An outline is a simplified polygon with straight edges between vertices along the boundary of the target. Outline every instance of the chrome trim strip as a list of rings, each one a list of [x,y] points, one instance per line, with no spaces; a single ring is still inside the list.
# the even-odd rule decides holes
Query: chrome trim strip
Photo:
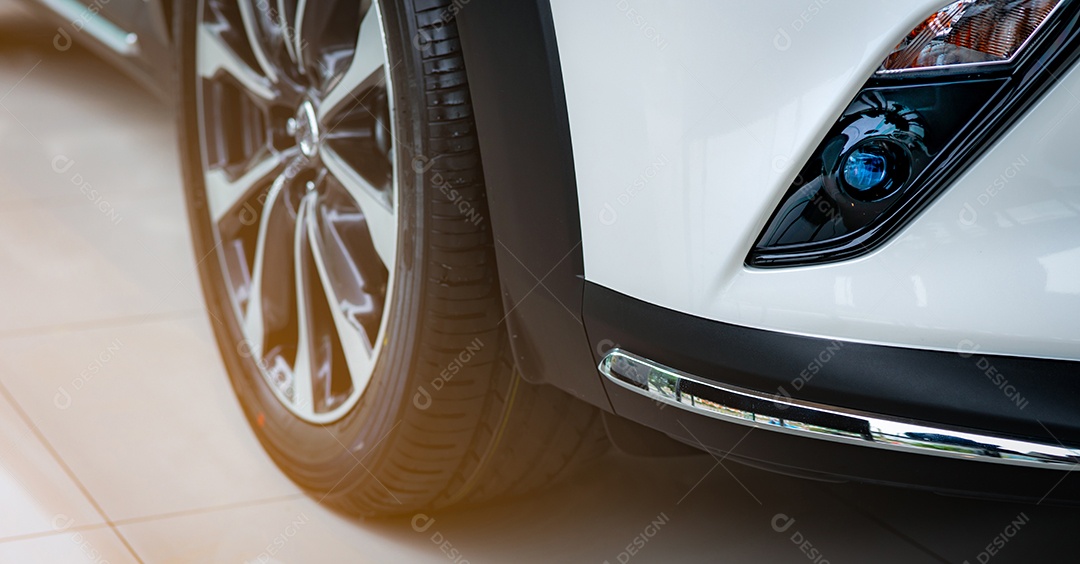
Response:
[[[906,420],[863,413],[709,382],[619,349],[612,349],[599,365],[600,372],[612,382],[658,402],[675,406],[694,413],[734,423],[805,437],[919,454],[1045,469],[1071,470],[1080,465],[1080,449],[985,435]]]
[[[137,56],[140,50],[137,35],[124,30],[99,14],[101,3],[88,6],[76,0],[40,0],[41,3],[67,21],[76,32],[82,31],[86,32],[108,48],[124,56],[130,57]]]

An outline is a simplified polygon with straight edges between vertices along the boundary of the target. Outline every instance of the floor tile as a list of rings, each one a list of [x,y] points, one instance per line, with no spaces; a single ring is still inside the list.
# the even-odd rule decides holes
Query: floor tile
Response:
[[[19,411],[0,395],[0,509],[0,543],[5,538],[53,532],[63,528],[80,527],[104,523],[103,519],[46,448],[19,416]]]
[[[179,319],[0,340],[0,380],[18,399],[31,418],[103,508],[108,517],[115,520],[271,498],[299,491],[279,471],[255,440],[227,380],[208,323],[201,314]]]
[[[727,462],[737,479],[709,459],[649,460],[613,455],[597,466],[537,496],[446,512],[427,512],[390,519],[361,520],[342,517],[306,498],[187,515],[144,519],[118,526],[138,553],[151,561],[305,562],[314,559],[329,562],[501,563],[600,562],[620,563],[685,562],[765,562],[786,563],[862,561],[867,554],[877,554],[876,563],[934,563],[934,558],[866,518],[806,489],[802,481],[763,475]],[[772,523],[781,513],[792,526],[779,532]]]
[[[138,562],[111,529],[106,528],[89,531],[71,531],[37,538],[7,542],[0,542],[0,562],[15,564],[33,563],[96,564],[122,564]]]
[[[180,190],[178,153],[173,115],[168,105],[149,96],[138,84],[79,47],[60,53],[51,44],[54,28],[37,28],[30,22],[0,20],[0,97],[0,153],[18,165],[0,168],[0,203],[7,207],[19,202],[82,201],[97,205],[117,199],[166,194]],[[94,76],[81,87],[73,87],[72,76]],[[130,156],[130,166],[116,166],[117,160]]]
[[[113,202],[121,220],[118,224],[87,202],[66,203],[61,205],[29,205],[12,209],[0,209],[0,314],[0,335],[23,329],[171,311],[190,311],[202,307],[192,249],[187,239],[183,205],[180,194],[138,201]]]
[[[120,525],[119,529],[139,554],[149,562],[227,562],[261,564],[315,562],[343,562],[366,563],[405,562],[418,564],[448,562],[447,558],[437,548],[416,542],[416,536],[385,537],[380,530],[368,530],[358,524],[333,513],[306,498],[242,508],[149,520]]]

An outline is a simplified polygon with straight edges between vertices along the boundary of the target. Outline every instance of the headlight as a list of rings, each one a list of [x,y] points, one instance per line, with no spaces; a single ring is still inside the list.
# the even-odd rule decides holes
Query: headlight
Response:
[[[933,15],[908,35],[889,56],[879,70],[878,74],[950,66],[1003,63],[1012,60],[1062,2],[1057,0],[961,0],[947,6]]]
[[[874,249],[931,201],[1028,108],[1062,70],[1071,65],[1080,50],[1080,0],[960,0],[937,11],[904,38],[837,121],[793,183],[746,260],[753,267],[796,266],[849,259]]]

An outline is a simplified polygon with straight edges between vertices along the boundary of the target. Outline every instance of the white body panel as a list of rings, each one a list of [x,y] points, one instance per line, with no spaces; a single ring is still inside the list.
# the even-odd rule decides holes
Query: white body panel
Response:
[[[757,271],[744,266],[745,257],[795,175],[831,125],[899,39],[945,2],[941,0],[842,0],[742,2],[616,0],[602,3],[552,0],[573,141],[587,280],[667,308],[719,321],[777,331],[900,346],[1054,358],[1080,359],[1080,159],[1075,156],[1080,120],[1071,91],[1080,92],[1080,73],[1072,72],[955,185],[888,244],[869,256],[829,266]]]

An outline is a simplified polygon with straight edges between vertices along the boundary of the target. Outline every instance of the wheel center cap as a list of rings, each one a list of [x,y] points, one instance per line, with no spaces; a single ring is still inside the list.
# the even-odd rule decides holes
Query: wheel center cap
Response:
[[[295,120],[295,137],[297,144],[304,155],[309,158],[313,158],[318,154],[319,148],[320,132],[315,108],[310,100],[306,100],[299,106]]]

